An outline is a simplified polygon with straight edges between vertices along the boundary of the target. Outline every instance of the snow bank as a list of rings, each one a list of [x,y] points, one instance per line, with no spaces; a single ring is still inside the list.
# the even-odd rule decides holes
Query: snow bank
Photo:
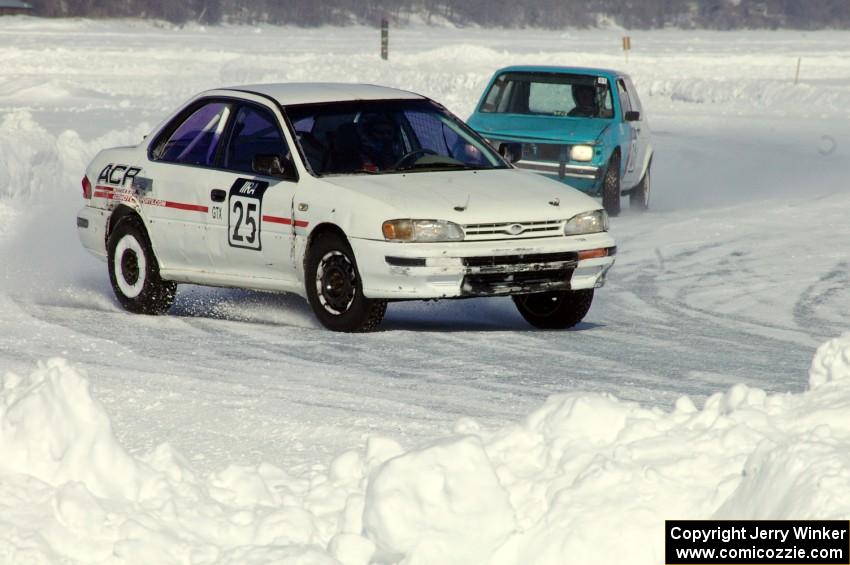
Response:
[[[19,198],[24,195],[41,192],[46,187],[55,186],[63,176],[62,163],[56,148],[56,139],[50,135],[33,120],[29,112],[18,110],[4,115],[0,121],[0,198],[5,197]]]
[[[24,295],[55,303],[58,295],[68,289],[87,296],[105,271],[92,269],[93,258],[81,247],[76,232],[75,213],[83,205],[81,182],[87,166],[97,152],[106,147],[137,143],[147,132],[149,125],[142,123],[127,131],[112,130],[93,139],[83,139],[76,130],[67,129],[55,134],[49,131],[27,110],[19,109],[0,115],[0,256],[4,265],[0,272],[0,287],[8,294]]]
[[[86,167],[97,152],[106,147],[136,143],[149,131],[149,125],[145,123],[140,124],[129,131],[114,130],[92,140],[83,140],[75,130],[66,130],[56,135],[50,133],[36,121],[28,110],[16,110],[3,114],[0,120],[0,199],[19,199],[49,195],[54,198],[60,195],[71,194],[77,201],[77,205],[81,201],[80,180],[85,172]]]
[[[0,440],[3,456],[0,460],[0,472],[26,474],[57,487],[69,482],[80,482],[96,496],[135,498],[138,471],[134,461],[115,440],[108,415],[91,396],[87,381],[60,360],[52,360],[34,371],[26,380],[9,373],[2,380],[2,401],[0,407]]]
[[[334,520],[322,522],[323,514],[338,512],[345,502],[345,493],[332,489],[320,477],[311,482],[295,480],[282,471],[264,464],[254,468],[234,466],[200,480],[187,462],[165,444],[138,458],[127,453],[116,440],[104,407],[91,396],[86,378],[62,360],[54,359],[40,366],[26,378],[9,373],[3,378],[0,396],[0,530],[0,562],[52,562],[65,559],[85,563],[115,562],[130,563],[288,563],[319,564],[335,562],[318,544],[335,525]]]
[[[89,563],[323,563],[560,564],[568,555],[571,563],[610,563],[655,564],[662,560],[664,518],[845,518],[850,511],[850,334],[821,346],[812,364],[809,392],[772,396],[741,384],[709,398],[701,410],[684,396],[669,413],[599,394],[556,395],[520,424],[488,431],[469,418],[457,423],[453,434],[407,453],[392,439],[372,437],[364,447],[340,454],[327,468],[319,464],[304,477],[267,464],[230,467],[202,478],[166,443],[143,455],[131,455],[118,443],[104,408],[91,394],[85,375],[59,359],[40,365],[27,377],[5,374],[0,399],[0,562],[38,562],[64,560]]]

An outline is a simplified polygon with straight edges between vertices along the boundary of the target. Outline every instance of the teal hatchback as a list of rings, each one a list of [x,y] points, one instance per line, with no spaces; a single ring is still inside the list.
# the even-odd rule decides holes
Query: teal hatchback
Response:
[[[572,67],[514,66],[497,70],[467,123],[517,166],[542,172],[586,193],[602,197],[603,205],[610,216],[620,213],[621,196],[629,195],[632,209],[645,210],[649,207],[653,151],[649,126],[633,83],[628,75],[614,70]]]

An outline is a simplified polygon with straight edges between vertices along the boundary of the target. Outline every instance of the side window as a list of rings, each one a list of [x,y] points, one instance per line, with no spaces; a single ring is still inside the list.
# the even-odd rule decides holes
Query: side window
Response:
[[[236,113],[230,136],[225,149],[223,167],[230,170],[249,173],[253,173],[253,160],[256,155],[277,155],[286,160],[290,159],[289,150],[283,138],[275,116],[267,110],[250,105],[242,105]]]
[[[481,106],[480,111],[486,113],[491,113],[495,111],[499,100],[506,83],[503,77],[499,77],[494,82],[483,103]]]
[[[632,111],[632,107],[628,92],[624,83],[622,79],[618,79],[617,85],[623,117],[628,112]]]
[[[171,134],[166,140],[158,145],[155,154],[157,159],[169,162],[208,166],[214,165],[219,144],[231,107],[225,102],[212,102],[202,106],[190,114]]]

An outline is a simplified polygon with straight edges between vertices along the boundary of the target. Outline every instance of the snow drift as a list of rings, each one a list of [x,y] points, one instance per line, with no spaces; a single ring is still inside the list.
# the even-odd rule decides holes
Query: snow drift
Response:
[[[453,434],[406,452],[391,438],[370,437],[363,447],[340,454],[327,468],[320,465],[304,477],[270,465],[231,466],[203,477],[166,443],[143,455],[129,454],[116,438],[103,405],[92,395],[84,372],[57,358],[40,365],[27,376],[6,373],[0,393],[0,536],[0,562],[252,563],[434,563],[557,564],[569,555],[571,563],[658,563],[663,553],[663,520],[673,518],[841,519],[850,513],[850,425],[850,338],[849,334],[822,345],[811,364],[809,392],[771,396],[741,384],[709,398],[700,410],[685,396],[669,411],[649,409],[602,394],[555,395],[523,422],[490,431],[468,418],[457,423]]]

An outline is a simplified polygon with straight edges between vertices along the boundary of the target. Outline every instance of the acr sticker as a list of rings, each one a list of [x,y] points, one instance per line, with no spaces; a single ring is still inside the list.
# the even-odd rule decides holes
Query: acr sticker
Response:
[[[228,238],[230,246],[261,251],[262,198],[270,183],[248,179],[239,178],[234,183],[229,192],[228,205]]]
[[[126,186],[128,181],[133,182],[142,169],[138,167],[121,164],[110,163],[103,168],[98,177],[97,184],[107,184],[115,186]]]

